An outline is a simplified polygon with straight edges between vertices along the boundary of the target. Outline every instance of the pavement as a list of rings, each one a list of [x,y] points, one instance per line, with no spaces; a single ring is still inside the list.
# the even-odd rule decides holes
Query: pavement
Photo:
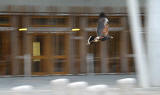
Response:
[[[30,77],[18,76],[12,76],[4,77],[0,77],[0,91],[5,90],[9,90],[13,87],[23,85],[32,85],[35,89],[40,90],[46,90],[51,89],[50,82],[52,80],[62,78],[66,78],[70,80],[70,82],[84,81],[88,82],[89,86],[90,85],[105,84],[110,86],[108,87],[115,87],[116,85],[116,80],[124,78],[136,78],[136,75],[134,74],[127,74],[129,75],[123,74],[95,74],[97,75],[93,74],[87,74],[85,75],[58,75],[42,76],[34,76]]]
[[[121,95],[118,93],[121,93],[118,89],[116,82],[117,80],[125,78],[133,78],[137,79],[135,74],[86,74],[82,75],[57,75],[39,76],[33,76],[29,77],[19,76],[0,76],[0,95],[18,95],[13,93],[15,92],[10,91],[12,90],[10,89],[16,86],[27,85],[32,85],[34,88],[34,92],[23,94],[24,95],[54,95],[53,92],[53,90],[50,84],[50,81],[53,80],[61,78],[66,78],[70,80],[70,82],[84,81],[88,82],[88,85],[93,85],[104,84],[108,85],[110,89],[108,93],[111,93],[108,95]],[[137,86],[135,89],[134,94],[132,91],[132,95],[156,95],[160,95],[160,87],[141,88],[140,88],[137,84]],[[124,94],[126,95],[130,95],[130,93],[128,94]]]

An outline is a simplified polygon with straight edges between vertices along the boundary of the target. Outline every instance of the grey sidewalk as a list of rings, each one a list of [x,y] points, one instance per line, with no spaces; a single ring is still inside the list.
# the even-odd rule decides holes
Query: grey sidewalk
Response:
[[[13,93],[10,89],[13,87],[23,85],[32,85],[34,88],[34,92],[31,92],[33,93],[29,95],[54,95],[53,91],[52,91],[53,89],[51,88],[50,81],[56,79],[62,78],[66,78],[70,80],[70,82],[83,81],[89,82],[87,83],[90,85],[105,84],[109,85],[109,89],[110,95],[121,95],[118,93],[120,93],[116,85],[116,81],[119,79],[126,78],[136,78],[136,76],[135,74],[125,75],[123,74],[119,75],[113,74],[95,75],[91,74],[89,75],[61,75],[43,76],[39,76],[25,77],[19,76],[15,77],[11,76],[7,77],[1,77],[0,75],[0,95],[13,95]],[[156,95],[160,95],[160,87],[143,88],[139,88],[137,85],[137,88],[134,90],[136,91],[135,94],[132,93],[132,95]]]
[[[84,81],[88,82],[89,85],[104,84],[106,84],[110,86],[110,87],[114,87],[116,84],[116,80],[124,78],[136,78],[136,75],[132,74],[133,75],[123,75],[125,74],[118,75],[112,74],[114,75],[108,75],[110,74],[104,75],[94,75],[90,74],[92,75],[69,75],[64,76],[60,75],[44,76],[40,76],[26,77],[0,77],[0,90],[8,90],[13,87],[15,86],[24,85],[31,85],[37,89],[42,90],[46,90],[50,89],[50,81],[55,79],[62,78],[67,78],[71,81],[69,82]]]

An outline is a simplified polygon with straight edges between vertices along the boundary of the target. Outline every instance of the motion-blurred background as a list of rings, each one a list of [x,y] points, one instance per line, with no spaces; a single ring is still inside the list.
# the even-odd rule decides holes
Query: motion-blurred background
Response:
[[[131,36],[128,17],[126,0],[61,0],[16,0],[12,1],[8,0],[1,0],[0,3],[0,75],[38,75],[61,74],[80,74],[89,72],[94,73],[135,73],[135,64],[134,60],[135,56],[133,50],[131,39]],[[110,32],[109,34],[113,36],[114,39],[94,44],[87,46],[87,40],[90,35],[96,35],[96,24],[97,26],[98,14],[101,12],[105,12],[109,20]],[[145,19],[145,15],[144,6],[146,4],[146,0],[139,0],[141,12],[140,15],[142,23],[142,26],[144,26]],[[72,29],[81,29],[77,31],[72,31]],[[144,39],[145,37],[145,31],[143,31]]]

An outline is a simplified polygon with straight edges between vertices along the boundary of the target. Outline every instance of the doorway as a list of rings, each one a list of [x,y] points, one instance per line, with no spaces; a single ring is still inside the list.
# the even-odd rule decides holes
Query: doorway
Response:
[[[32,43],[32,48],[33,46],[32,53],[32,73],[35,74],[67,74],[68,72],[68,40],[68,34],[58,33],[60,34],[56,33],[57,34],[33,34]]]

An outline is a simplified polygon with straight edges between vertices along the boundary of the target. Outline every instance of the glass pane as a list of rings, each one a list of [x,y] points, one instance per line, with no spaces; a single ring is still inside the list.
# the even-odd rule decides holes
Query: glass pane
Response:
[[[129,65],[129,72],[135,72],[135,66],[134,59],[135,58],[132,57],[128,58],[129,63],[128,61]]]
[[[0,24],[9,24],[9,17],[0,17]]]
[[[110,17],[108,18],[109,20],[109,26],[114,27],[114,26],[118,27],[121,26],[121,18],[119,17]]]
[[[44,72],[45,67],[44,63],[45,65],[45,60],[43,59],[33,59],[32,62],[32,72]]]
[[[101,71],[101,66],[100,57],[96,57],[98,58],[94,58],[94,72],[96,73],[100,73]]]
[[[111,59],[112,56],[113,57],[119,57],[120,55],[120,32],[110,32],[110,35],[114,37],[114,39],[110,40],[108,40],[106,41],[107,45],[107,50],[108,48],[107,53]]]
[[[58,25],[62,26],[67,25],[67,18],[53,18],[49,20],[49,24],[52,25]]]
[[[109,72],[111,73],[115,73],[120,72],[120,62],[119,64],[120,60],[121,59],[109,59]]]
[[[80,40],[75,40],[74,42],[74,46],[72,47],[74,51],[74,55],[76,55],[73,57],[78,58],[80,58]]]
[[[127,33],[128,37],[127,40],[128,38],[128,54],[133,54],[133,49],[131,36],[131,32],[129,32]]]
[[[106,44],[107,48],[106,52],[107,54],[107,58],[106,58],[109,63],[108,67],[109,65],[109,72],[112,72],[110,73],[114,72],[115,73],[120,72],[120,33],[122,33],[118,31],[116,32],[112,32],[111,30],[110,35],[114,37],[115,38],[111,40],[107,40],[106,42],[107,46]]]
[[[65,70],[64,71],[65,65],[66,60],[62,59],[56,59],[54,63],[54,72],[64,72]]]
[[[32,72],[40,72],[41,71],[40,68],[40,59],[39,61],[37,60],[36,60],[32,62]]]
[[[32,18],[32,25],[49,25],[54,26],[52,25],[57,26],[65,26],[69,24],[67,24],[68,22],[68,18],[66,17],[36,17],[38,18],[34,17],[36,18]]]
[[[32,25],[47,25],[48,19],[49,18],[32,18]]]
[[[65,49],[64,51],[65,47],[65,35],[57,35],[53,37],[54,47],[54,55],[65,55]]]
[[[97,26],[98,18],[99,17],[89,17],[88,20],[88,26],[93,27]]]
[[[117,68],[115,67],[117,67],[116,63],[110,63],[109,66],[110,70],[109,68],[110,73],[116,72]]]

